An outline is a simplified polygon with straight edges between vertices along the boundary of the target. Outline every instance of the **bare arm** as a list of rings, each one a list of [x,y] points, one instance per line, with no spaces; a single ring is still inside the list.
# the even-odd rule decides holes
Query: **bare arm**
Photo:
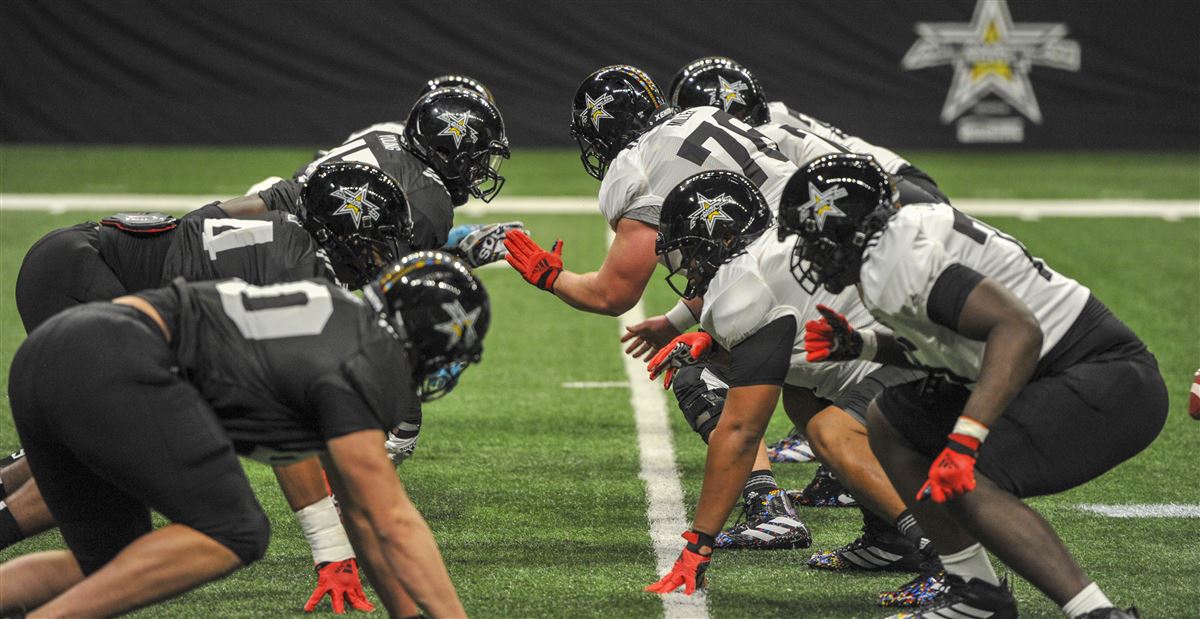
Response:
[[[225,211],[229,218],[237,219],[267,213],[267,208],[265,202],[256,194],[254,195],[242,196],[225,201],[220,203],[220,208]]]
[[[1038,363],[1043,337],[1039,324],[1031,311],[1023,302],[995,280],[986,277],[969,293],[960,315],[956,331],[969,338],[986,343],[977,383],[963,410],[963,414],[990,427],[1002,414],[1012,400],[1027,384]]]
[[[400,616],[404,609],[393,607],[399,597],[384,593],[398,582],[427,613],[434,617],[466,617],[430,529],[408,498],[384,449],[384,433],[378,430],[363,430],[328,441],[331,476],[345,513],[349,512],[346,522],[358,556],[369,566],[368,575],[392,616]]]
[[[618,223],[613,242],[599,271],[580,274],[564,270],[558,277],[554,285],[554,294],[573,307],[586,311],[610,315],[620,315],[632,308],[640,298],[657,264],[655,252],[656,228],[646,223],[623,217]]]

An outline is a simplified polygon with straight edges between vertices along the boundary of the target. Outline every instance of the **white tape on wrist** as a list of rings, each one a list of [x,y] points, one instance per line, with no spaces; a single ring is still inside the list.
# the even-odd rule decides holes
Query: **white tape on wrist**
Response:
[[[966,416],[960,416],[957,420],[952,432],[968,436],[975,438],[982,443],[990,432],[986,425]]]
[[[340,520],[338,512],[332,498],[328,496],[300,510],[294,512],[312,552],[314,564],[342,561],[356,556]]]
[[[698,321],[687,306],[681,301],[665,314],[666,318],[679,333],[684,333],[693,326],[697,325]]]
[[[858,332],[862,339],[862,349],[858,359],[869,361],[874,360],[878,351],[878,338],[875,332],[871,330],[859,330]]]

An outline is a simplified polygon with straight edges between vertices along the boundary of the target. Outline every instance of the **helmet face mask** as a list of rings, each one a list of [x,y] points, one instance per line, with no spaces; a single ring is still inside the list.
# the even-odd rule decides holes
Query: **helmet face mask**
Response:
[[[611,65],[595,71],[582,82],[574,96],[570,132],[581,150],[580,160],[588,174],[599,180],[603,180],[609,165],[620,151],[669,114],[664,113],[665,99],[658,87],[646,73],[630,65]]]
[[[387,267],[364,291],[364,297],[396,333],[408,352],[414,388],[423,402],[443,397],[453,389],[468,366],[481,360],[483,348],[482,343],[490,322],[490,305],[486,291],[478,279],[461,260],[440,251],[424,251],[414,253]]]
[[[726,171],[705,171],[689,177],[672,189],[664,199],[659,221],[659,232],[656,242],[656,253],[663,258],[669,272],[667,278],[668,285],[681,297],[691,299],[703,295],[720,267],[746,251],[746,247],[768,229],[771,223],[771,213],[761,193],[748,179],[737,173]],[[676,276],[686,277],[686,283],[682,290],[675,280]]]
[[[461,88],[443,88],[426,93],[414,104],[405,127],[405,137],[411,150],[437,173],[450,193],[455,206],[465,204],[469,195],[489,203],[499,192],[506,180],[499,173],[500,163],[511,155],[502,118],[494,105],[478,92]]]
[[[682,109],[687,109],[700,106],[715,106],[753,126],[759,126],[769,121],[769,112],[765,95],[760,83],[750,70],[730,58],[718,56],[699,58],[684,67],[673,78],[669,91],[671,104]]]
[[[781,198],[779,235],[780,241],[791,235],[798,236],[791,258],[792,273],[799,285],[811,295],[821,286],[835,295],[858,282],[864,252],[870,238],[883,230],[897,207],[897,192],[891,179],[869,155],[834,154],[819,158],[807,164],[788,181]]]
[[[329,259],[340,281],[351,288],[362,288],[379,270],[380,266],[398,258],[403,244],[410,240],[413,226],[407,199],[396,181],[378,168],[365,163],[347,162],[333,162],[320,165],[306,181],[301,193],[305,214],[302,225],[313,237]]]

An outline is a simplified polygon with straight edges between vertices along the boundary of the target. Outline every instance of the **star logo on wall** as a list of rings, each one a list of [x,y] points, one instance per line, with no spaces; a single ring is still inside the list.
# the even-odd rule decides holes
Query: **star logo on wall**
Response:
[[[369,200],[367,196],[369,186],[365,184],[357,188],[343,187],[331,193],[332,197],[343,201],[343,204],[333,211],[332,215],[349,215],[353,220],[356,228],[360,227],[362,220],[375,221],[380,218],[381,208]]]
[[[725,221],[734,222],[733,218],[724,212],[721,207],[728,204],[738,204],[727,194],[722,194],[714,198],[708,198],[697,192],[696,199],[700,204],[699,208],[688,216],[691,221],[690,227],[694,227],[699,223],[703,222],[709,234],[712,234],[717,221]]]
[[[978,0],[970,23],[942,22],[918,22],[915,27],[919,37],[900,62],[906,71],[951,64],[955,72],[941,114],[941,123],[949,124],[987,96],[994,94],[1034,123],[1042,123],[1042,115],[1029,78],[1031,67],[1037,65],[1078,72],[1081,65],[1080,47],[1077,41],[1066,39],[1068,29],[1065,23],[1014,23],[1005,0]]]

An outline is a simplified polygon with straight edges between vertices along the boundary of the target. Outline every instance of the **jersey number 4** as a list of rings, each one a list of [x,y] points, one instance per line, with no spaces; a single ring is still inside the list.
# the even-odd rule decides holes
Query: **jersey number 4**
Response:
[[[333,303],[329,289],[313,282],[301,281],[269,286],[253,286],[239,280],[230,280],[216,284],[225,313],[244,338],[250,340],[264,340],[315,335],[323,331],[333,312]]]
[[[747,144],[769,158],[784,162],[788,161],[771,140],[753,128],[736,126],[731,116],[720,111],[712,116],[715,123],[707,121],[701,122],[686,138],[677,152],[678,156],[697,165],[702,165],[713,152],[704,145],[711,139],[719,146],[741,167],[743,174],[757,186],[761,188],[768,179],[768,175],[753,159]]]

